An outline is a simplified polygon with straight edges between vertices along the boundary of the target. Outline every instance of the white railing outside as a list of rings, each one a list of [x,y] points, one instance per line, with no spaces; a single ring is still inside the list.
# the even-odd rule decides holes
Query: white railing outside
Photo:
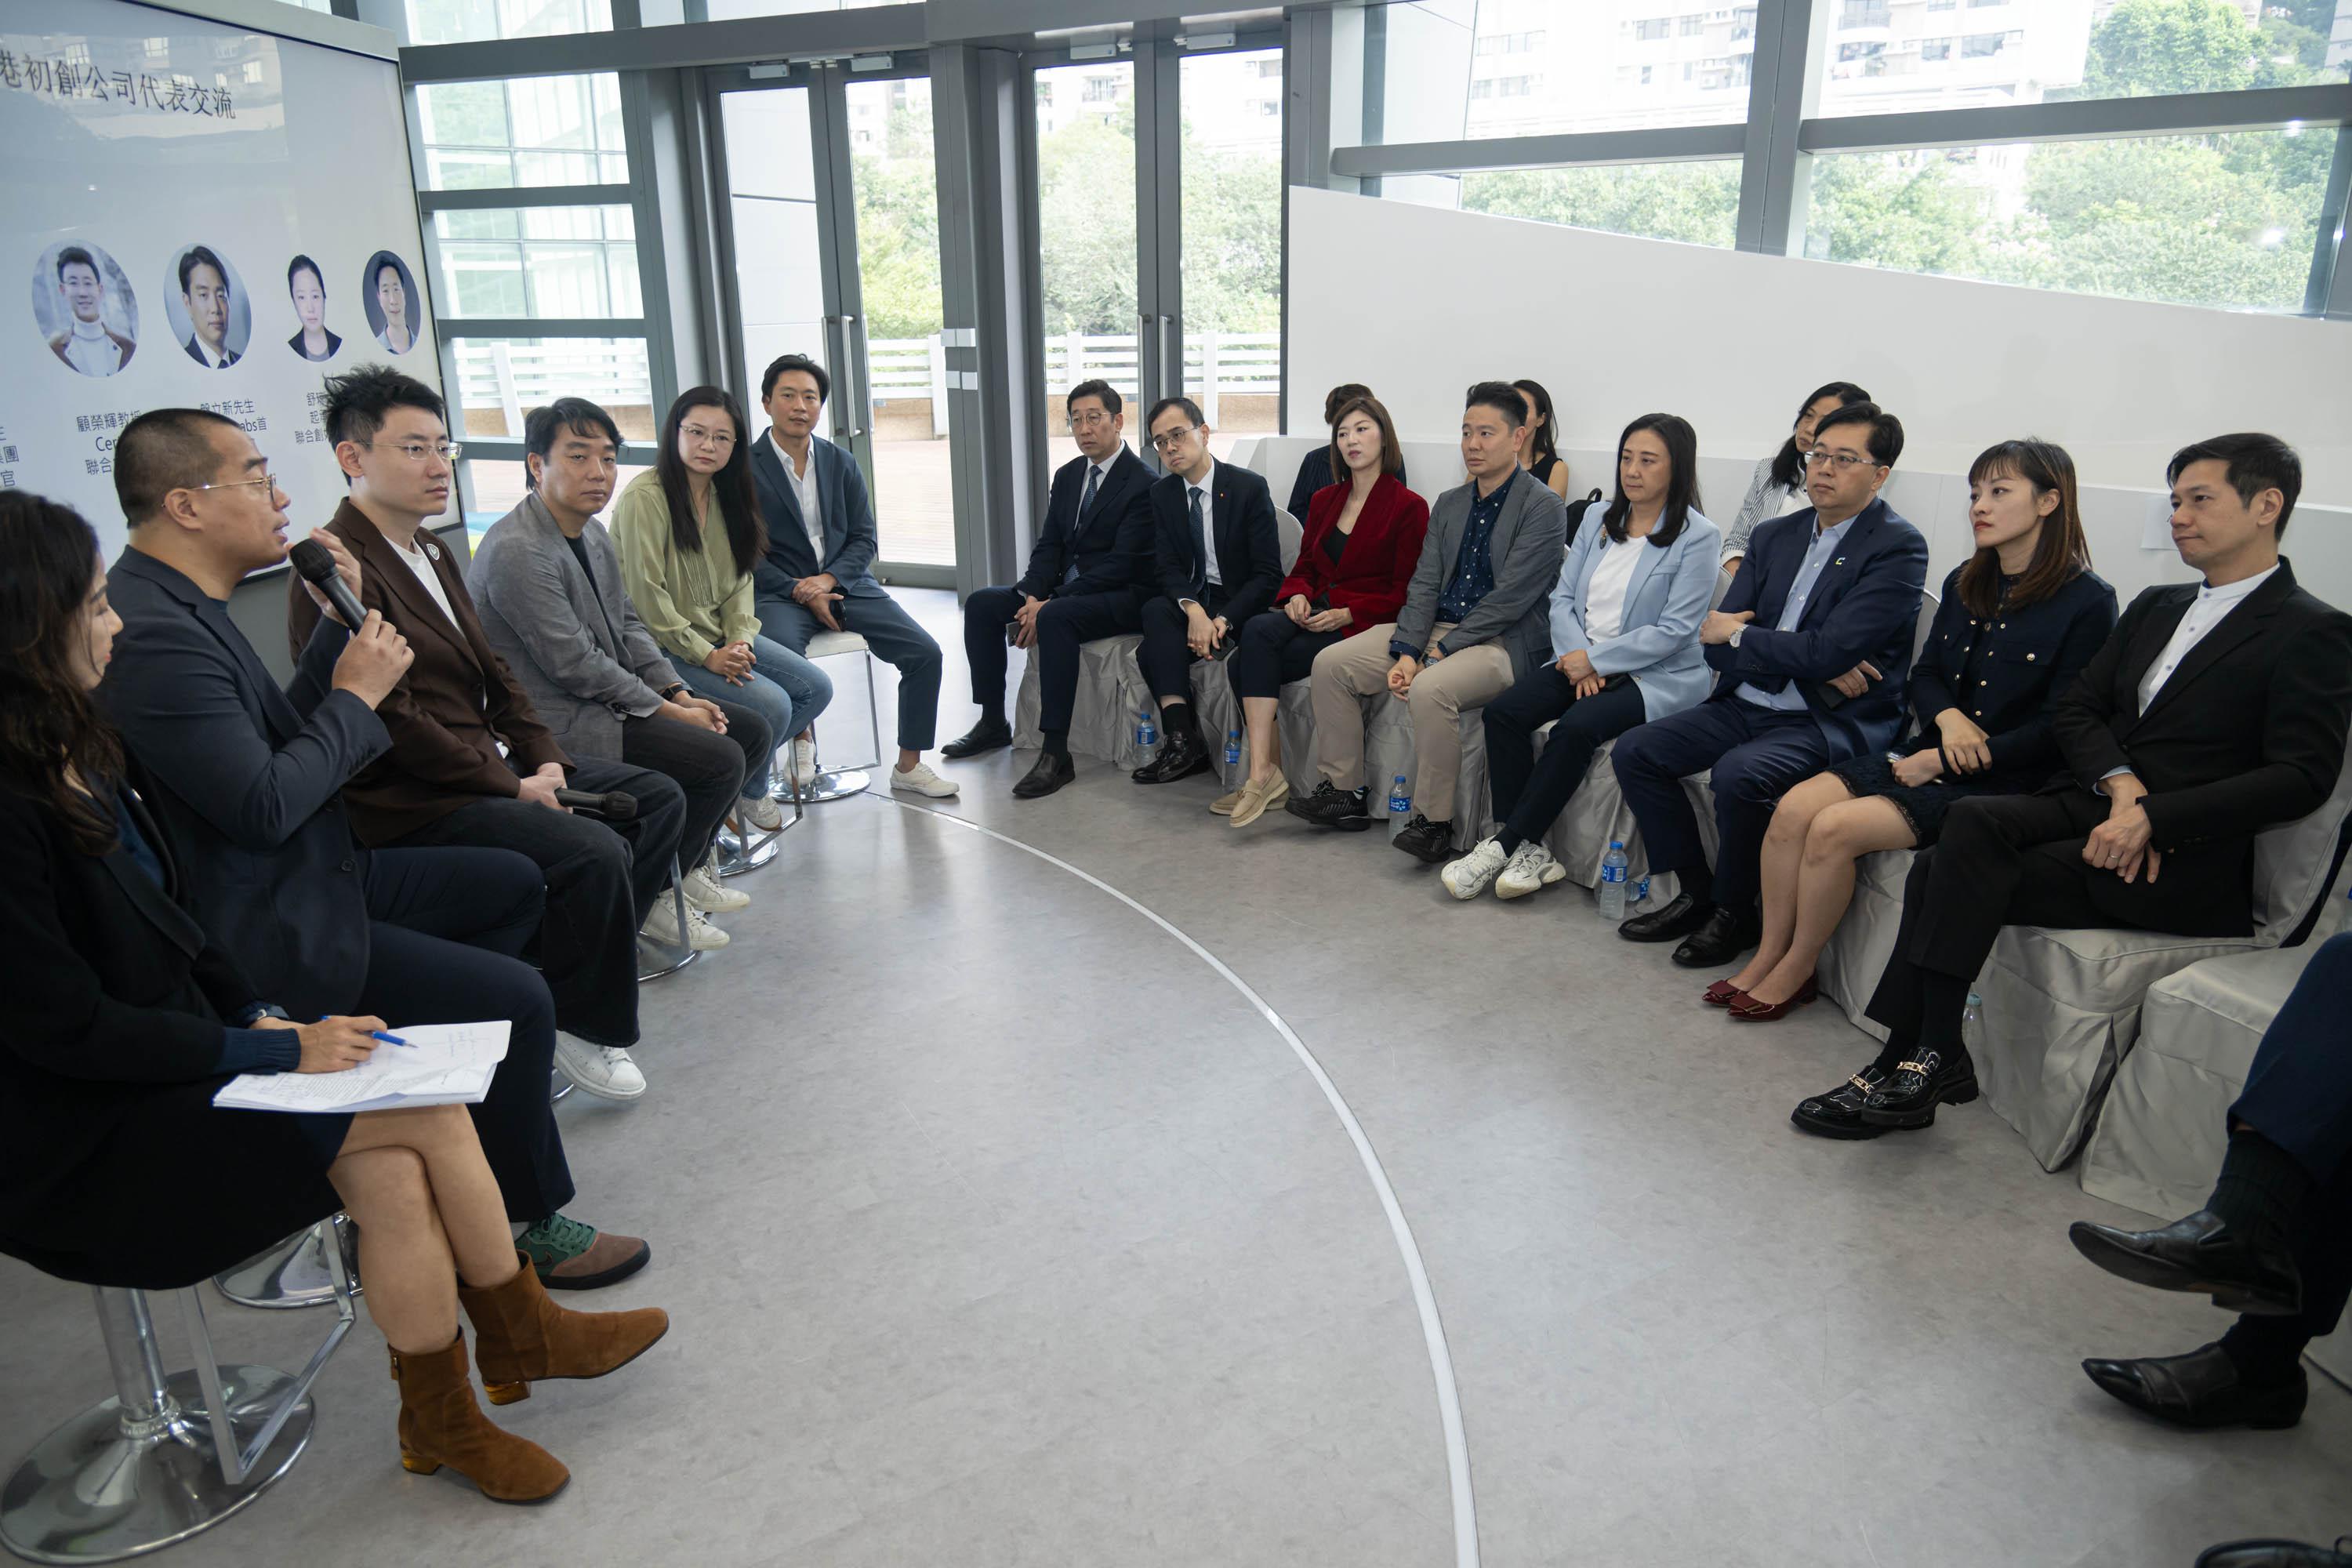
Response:
[[[503,408],[507,430],[519,438],[522,435],[525,411],[564,396],[580,396],[609,407],[651,406],[652,397],[647,353],[642,341],[625,340],[611,343],[558,340],[533,345],[498,341],[464,342],[456,349],[459,406],[475,409]]]
[[[1281,334],[1204,332],[1186,334],[1184,385],[1197,391],[1207,422],[1218,425],[1222,394],[1276,395],[1279,392]],[[940,336],[920,339],[868,341],[867,353],[874,399],[927,396],[932,398],[934,434],[946,435],[946,364]],[[1044,380],[1057,395],[1087,379],[1103,378],[1126,397],[1138,393],[1138,340],[1134,334],[1069,334],[1046,340]]]

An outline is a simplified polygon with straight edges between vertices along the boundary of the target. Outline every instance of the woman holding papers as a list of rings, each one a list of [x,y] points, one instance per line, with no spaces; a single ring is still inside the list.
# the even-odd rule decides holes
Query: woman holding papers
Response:
[[[117,628],[93,531],[69,510],[16,490],[0,499],[0,947],[11,954],[9,1005],[0,1016],[0,1249],[61,1279],[159,1289],[188,1285],[343,1207],[357,1223],[369,1313],[387,1338],[403,1405],[397,1428],[404,1465],[424,1474],[449,1465],[498,1501],[537,1501],[562,1489],[569,1472],[547,1452],[491,1425],[474,1400],[458,1312],[474,1322],[480,1371],[496,1404],[525,1396],[530,1379],[599,1376],[635,1358],[667,1331],[662,1310],[581,1315],[555,1308],[513,1247],[500,1196],[463,1105],[338,1114],[226,1110],[214,1095],[236,1074],[345,1071],[383,1049],[381,1019],[340,1017],[299,1025],[266,1004],[177,903],[172,851],[125,776],[121,747],[91,702]]]

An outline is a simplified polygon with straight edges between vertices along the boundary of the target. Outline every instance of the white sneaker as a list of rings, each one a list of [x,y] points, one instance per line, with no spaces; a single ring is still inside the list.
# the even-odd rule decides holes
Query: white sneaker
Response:
[[[813,739],[795,737],[791,742],[791,755],[790,765],[793,777],[803,790],[814,782],[817,773],[815,743]]]
[[[1497,877],[1495,885],[1496,895],[1501,900],[1512,900],[1532,893],[1566,877],[1566,869],[1540,842],[1531,840],[1521,845]]]
[[[666,892],[641,929],[640,936],[667,949],[688,945],[695,952],[713,951],[729,945],[729,935],[709,922],[702,911],[689,903],[686,910],[688,931],[681,936],[673,905]]]
[[[954,782],[944,779],[929,765],[919,759],[911,769],[902,770],[893,767],[889,774],[889,785],[892,789],[910,792],[935,798],[942,798],[956,795],[959,787]]]
[[[690,908],[707,913],[728,913],[747,908],[752,900],[749,894],[729,886],[719,876],[714,854],[686,875],[683,884],[684,895]]]
[[[578,1089],[603,1100],[629,1100],[640,1097],[647,1088],[644,1075],[626,1048],[599,1047],[561,1031],[557,1032],[554,1065]]]
[[[780,830],[784,823],[780,803],[770,797],[747,797],[739,798],[733,816],[738,825],[762,833]]]
[[[1447,891],[1459,900],[1470,900],[1486,890],[1505,864],[1506,857],[1497,841],[1490,837],[1480,841],[1465,856],[1447,864],[1441,872],[1441,879]]]

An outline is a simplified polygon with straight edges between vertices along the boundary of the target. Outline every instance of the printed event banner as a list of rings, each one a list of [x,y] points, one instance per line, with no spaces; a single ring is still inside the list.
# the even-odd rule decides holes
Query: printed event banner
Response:
[[[437,388],[442,382],[394,63],[116,0],[0,0],[0,200],[8,215],[0,282],[13,270],[26,292],[0,286],[0,332],[7,333],[14,373],[0,383],[0,488],[29,489],[75,506],[96,526],[110,560],[125,533],[111,479],[114,436],[136,413],[157,406],[204,405],[238,420],[273,463],[299,530],[326,520],[344,489],[317,413],[323,376],[369,360],[390,362]]]

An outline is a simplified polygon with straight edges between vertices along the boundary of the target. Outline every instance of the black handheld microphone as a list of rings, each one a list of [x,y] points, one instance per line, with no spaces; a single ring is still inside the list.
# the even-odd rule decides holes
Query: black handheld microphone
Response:
[[[637,804],[634,796],[623,792],[596,793],[560,788],[555,791],[556,803],[576,812],[612,821],[624,821],[633,818],[636,813]]]
[[[293,544],[289,556],[296,572],[326,596],[351,632],[357,633],[366,615],[338,573],[332,555],[315,541],[305,539]]]

